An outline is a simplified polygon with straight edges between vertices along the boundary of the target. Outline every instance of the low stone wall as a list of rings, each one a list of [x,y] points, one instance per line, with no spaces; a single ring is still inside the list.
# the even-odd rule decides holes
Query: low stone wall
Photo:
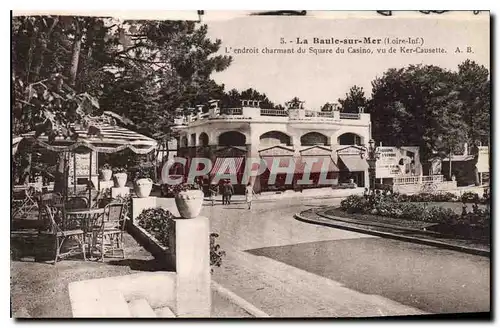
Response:
[[[127,226],[128,233],[140,244],[158,260],[159,262],[163,264],[165,269],[175,271],[175,249],[174,245],[175,239],[175,231],[172,231],[172,235],[168,237],[170,242],[171,240],[171,245],[168,247],[162,245],[157,239],[144,229],[140,226],[135,221],[131,220]]]
[[[445,182],[435,183],[436,189],[432,190],[427,190],[424,188],[425,184],[413,184],[397,185],[393,185],[393,192],[411,195],[411,194],[426,193],[452,192],[458,190],[457,186],[456,181],[443,181]]]

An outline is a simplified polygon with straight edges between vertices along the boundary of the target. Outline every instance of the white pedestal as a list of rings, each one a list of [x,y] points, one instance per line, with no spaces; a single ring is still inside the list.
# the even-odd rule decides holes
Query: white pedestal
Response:
[[[116,188],[118,187],[112,187],[111,190],[111,197],[114,198],[121,197],[125,197],[129,195],[130,193],[130,188],[128,187],[122,187]]]
[[[208,218],[200,216],[194,219],[175,219],[175,258],[177,278],[177,293],[176,312],[178,317],[210,317],[211,311],[211,291],[210,256],[209,223]]]
[[[112,180],[106,181],[101,180],[100,182],[99,180],[99,186],[101,191],[107,189],[113,188],[114,186],[114,182]],[[97,185],[96,186],[97,188]]]

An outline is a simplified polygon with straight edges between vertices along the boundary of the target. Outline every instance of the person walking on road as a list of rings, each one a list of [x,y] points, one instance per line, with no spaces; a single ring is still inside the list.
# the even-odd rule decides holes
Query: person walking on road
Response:
[[[210,185],[209,191],[210,195],[210,198],[212,206],[214,206],[215,202],[215,199],[217,195],[217,186],[215,185]]]
[[[225,205],[226,203],[226,199],[225,186],[226,182],[225,181],[221,181],[221,183],[219,185],[219,192],[222,196],[222,204]]]
[[[246,202],[249,210],[251,209],[253,196],[255,193],[251,184],[252,183],[248,183],[248,184],[245,191],[246,198]]]
[[[234,194],[234,189],[232,185],[229,181],[226,181],[225,185],[224,186],[224,192],[226,200],[226,204],[231,204],[231,199],[233,192]]]

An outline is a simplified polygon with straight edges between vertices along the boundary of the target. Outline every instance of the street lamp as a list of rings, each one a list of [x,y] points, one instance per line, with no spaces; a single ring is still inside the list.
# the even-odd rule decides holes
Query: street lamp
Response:
[[[369,165],[369,170],[370,188],[373,192],[375,190],[376,168],[376,161],[379,159],[380,155],[375,149],[374,145],[375,143],[373,139],[370,139],[368,143],[369,144],[368,151],[368,156],[367,161]]]

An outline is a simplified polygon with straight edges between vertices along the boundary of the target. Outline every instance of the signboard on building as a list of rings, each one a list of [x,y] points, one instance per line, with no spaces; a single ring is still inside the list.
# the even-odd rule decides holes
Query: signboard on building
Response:
[[[400,153],[397,147],[377,147],[376,152],[378,152],[379,156],[378,160],[376,162],[376,178],[393,178],[400,175],[401,173],[400,167],[398,163],[400,159]]]
[[[419,147],[383,147],[382,146],[375,148],[379,155],[379,158],[376,163],[376,178],[394,178],[403,175],[419,175],[421,172],[421,168],[419,156]]]
[[[74,174],[75,167],[74,160],[76,161],[76,177],[89,177],[89,171],[90,167],[92,168],[92,176],[97,175],[97,162],[96,153],[92,153],[92,167],[90,164],[90,153],[85,154],[79,154],[71,155],[69,161],[69,175],[71,178]]]
[[[485,146],[480,146],[482,147],[478,147],[478,161],[476,165],[478,172],[482,173],[485,172],[489,172],[489,148]]]
[[[355,146],[347,146],[349,147],[342,148],[338,150],[337,151],[337,155],[357,155],[366,158],[366,151],[364,148]]]

